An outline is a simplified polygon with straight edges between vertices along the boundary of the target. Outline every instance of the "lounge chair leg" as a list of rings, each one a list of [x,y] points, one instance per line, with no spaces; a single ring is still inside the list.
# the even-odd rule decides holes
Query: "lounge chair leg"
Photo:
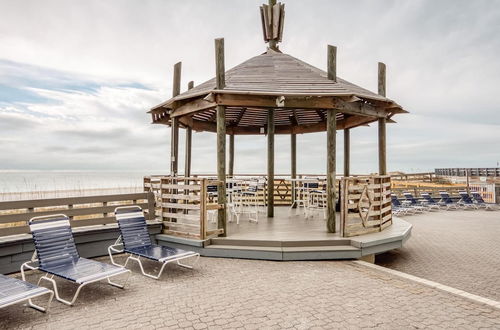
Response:
[[[52,291],[50,291],[49,299],[46,307],[45,308],[40,306],[33,303],[31,298],[28,301],[28,306],[34,309],[45,313],[46,312],[49,310],[54,296],[54,292]]]
[[[200,255],[198,252],[197,254],[189,257],[190,258],[196,256],[196,258],[192,265],[189,265],[181,263],[179,259],[177,260],[177,264],[182,267],[190,269],[194,269],[193,268],[197,263],[199,261]],[[187,258],[186,258],[184,259],[189,259]]]
[[[164,263],[161,268],[157,276],[150,274],[146,273],[143,267],[142,262],[140,259],[140,257],[136,258],[132,256],[131,256],[126,260],[131,259],[137,261],[141,270],[141,273],[145,276],[153,279],[158,280],[163,272],[164,268],[165,267],[167,263]]]
[[[75,293],[72,300],[70,301],[61,298],[59,295],[56,281],[52,278],[50,278],[44,275],[39,279],[41,280],[45,280],[51,282],[53,286],[56,299],[57,300],[69,306],[73,306],[74,303],[78,297],[81,290],[87,283],[80,284]]]
[[[121,289],[125,289],[124,288],[128,281],[131,275],[131,273],[132,272],[128,271],[128,275],[123,284],[119,284],[115,282],[111,281],[110,277],[107,277],[108,284]]]

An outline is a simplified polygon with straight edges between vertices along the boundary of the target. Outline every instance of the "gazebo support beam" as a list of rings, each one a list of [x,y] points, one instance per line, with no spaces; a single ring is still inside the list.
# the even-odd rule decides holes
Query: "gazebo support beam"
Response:
[[[234,146],[235,138],[234,134],[230,134],[229,137],[229,168],[228,173],[230,177],[233,177],[234,175]]]
[[[267,189],[267,217],[274,217],[274,135],[275,131],[274,118],[274,109],[268,109],[267,126],[267,158],[268,162],[267,167],[268,180]]]
[[[336,178],[336,111],[330,108],[327,112],[327,119],[326,123],[327,129],[327,228],[328,232],[335,233],[336,231],[336,212],[335,208],[336,194],[335,188]],[[328,78],[336,82],[336,47],[328,45],[327,56],[328,74]]]
[[[179,133],[179,122],[177,118],[172,118],[171,121],[171,165],[170,169],[171,171],[171,175],[176,176],[178,173],[178,155]],[[180,94],[181,71],[182,63],[183,62],[179,62],[174,65],[173,87],[172,98]]]
[[[344,177],[349,177],[350,175],[350,129],[345,129],[343,130],[344,134]]]
[[[218,194],[218,203],[224,205],[223,209],[218,211],[218,228],[223,229],[223,233],[222,236],[227,236],[227,231],[226,216],[227,212],[226,207],[226,170],[225,165],[226,161],[225,154],[226,134],[225,111],[225,106],[219,105],[216,107],[217,143],[217,172],[218,180],[223,182],[219,187]],[[215,49],[216,71],[216,89],[224,89],[225,85],[225,74],[224,51],[224,38],[215,39]]]
[[[192,128],[190,127],[186,127],[185,149],[185,168],[184,173],[185,177],[190,177],[191,175],[191,166],[192,144]],[[195,82],[191,81],[188,84],[188,90],[192,89],[194,87],[194,83]]]
[[[215,94],[215,103],[227,106],[252,107],[275,108],[278,101],[282,102],[280,107],[286,108],[326,109],[336,109],[341,112],[350,114],[374,117],[385,117],[386,113],[383,107],[379,107],[357,101],[351,102],[342,99],[338,97],[328,96],[318,96],[314,97],[298,96],[284,96],[284,100],[279,94],[274,96],[268,95],[232,94],[224,92]],[[193,104],[193,110],[201,109],[206,105],[198,106]],[[177,116],[177,109],[173,112],[173,116]],[[206,106],[210,105],[207,102]]]
[[[387,175],[386,154],[386,117],[378,118],[378,148],[379,170],[379,175]],[[378,62],[378,94],[385,97],[386,95],[386,67],[384,63]]]
[[[297,168],[296,159],[297,161],[296,154],[296,134],[292,132],[291,137],[291,179],[295,179],[297,175]],[[295,204],[296,198],[296,193],[295,184],[296,183],[292,182],[292,189],[291,193],[292,197],[292,207],[296,209],[296,202]]]

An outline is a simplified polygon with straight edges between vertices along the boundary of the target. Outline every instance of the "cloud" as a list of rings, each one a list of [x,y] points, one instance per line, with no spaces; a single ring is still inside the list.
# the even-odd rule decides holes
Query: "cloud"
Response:
[[[146,112],[151,106],[171,97],[172,65],[182,59],[182,89],[190,79],[197,84],[214,77],[213,38],[225,37],[226,67],[230,68],[264,51],[258,9],[262,1],[105,1],[68,2],[59,0],[37,1],[0,1],[0,11],[7,14],[0,21],[0,169],[104,169],[168,170],[170,130],[162,125],[150,125],[151,118]],[[412,114],[396,116],[397,124],[388,126],[388,156],[390,169],[407,171],[430,170],[439,166],[493,166],[500,159],[495,142],[500,139],[500,112],[496,101],[500,80],[500,63],[497,59],[500,51],[500,7],[493,1],[406,1],[384,0],[335,1],[319,0],[312,2],[287,0],[283,51],[321,68],[326,66],[326,44],[338,45],[338,75],[371,90],[376,90],[376,62],[386,62],[388,70],[388,96],[409,110]],[[356,174],[377,171],[377,128],[373,126],[354,129],[351,134],[351,171]],[[236,141],[236,172],[264,172],[266,167],[266,137],[237,136]],[[300,172],[325,172],[326,137],[324,133],[298,136],[298,167]],[[196,133],[193,140],[193,171],[200,172],[215,172],[215,134]],[[289,136],[277,136],[276,141],[276,173],[287,173],[290,165]],[[342,131],[337,136],[338,172],[342,171]],[[180,169],[184,160],[183,131],[180,140]]]

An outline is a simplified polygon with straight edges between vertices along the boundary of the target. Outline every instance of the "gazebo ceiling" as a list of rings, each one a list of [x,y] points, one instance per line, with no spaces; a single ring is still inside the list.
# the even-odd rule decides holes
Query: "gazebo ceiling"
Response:
[[[277,134],[317,132],[326,130],[326,110],[337,109],[337,128],[341,129],[365,125],[384,117],[389,118],[398,113],[405,113],[401,106],[389,99],[337,77],[336,81],[329,80],[326,72],[278,50],[268,49],[265,53],[254,57],[225,72],[225,89],[217,90],[215,78],[201,84],[152,108],[150,112],[154,123],[170,125],[171,117],[178,117],[180,124],[198,131],[216,131],[216,105],[226,105],[226,125],[228,134],[263,134],[267,125],[267,109],[275,109],[275,127]]]

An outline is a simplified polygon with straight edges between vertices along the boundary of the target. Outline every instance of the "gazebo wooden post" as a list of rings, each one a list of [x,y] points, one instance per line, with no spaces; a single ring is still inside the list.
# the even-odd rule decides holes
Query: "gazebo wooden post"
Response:
[[[218,228],[224,229],[222,236],[227,236],[226,212],[227,214],[226,205],[226,170],[225,166],[226,160],[226,133],[225,110],[225,106],[217,105],[216,110],[217,151],[217,172],[218,180],[222,182],[222,186],[219,187],[218,194],[218,203],[223,204],[224,208],[218,211]],[[216,79],[216,88],[220,90],[225,88],[225,74],[224,51],[224,38],[216,38],[215,43]]]
[[[233,177],[234,175],[234,146],[235,138],[234,134],[230,134],[229,137],[229,166],[228,173],[230,177]]]
[[[297,174],[296,159],[296,134],[292,132],[291,137],[291,177],[292,179],[296,179]],[[296,183],[294,182],[293,181],[291,185],[292,189],[291,193],[292,197],[292,207],[296,209],[296,202],[295,204],[296,198]]]
[[[266,111],[268,112],[267,121],[267,170],[267,217],[274,217],[274,135],[275,131],[274,118],[274,109],[270,108]]]
[[[347,129],[344,129],[344,177],[349,177],[350,175],[350,129],[345,128]]]
[[[172,176],[177,176],[178,172],[178,157],[179,127],[179,123],[178,118],[174,117],[171,120],[171,165],[170,167]],[[173,87],[172,98],[180,94],[181,71],[182,63],[183,62],[179,62],[174,65],[173,83]]]
[[[190,177],[191,175],[191,162],[192,140],[192,130],[191,126],[186,128],[185,150],[185,168],[184,173],[185,177]],[[188,84],[188,90],[192,89],[194,87],[194,83],[195,82],[191,81]]]
[[[327,130],[327,228],[328,232],[335,233],[336,231],[336,212],[335,207],[336,193],[335,189],[336,171],[336,109],[328,109],[327,114],[327,120],[326,124]],[[328,79],[335,81],[336,83],[336,47],[328,44],[327,57],[327,61],[328,71],[327,69]]]
[[[386,154],[386,118],[384,117],[378,119],[378,147],[379,169],[379,175],[387,175]],[[384,63],[380,62],[378,64],[378,94],[385,97],[386,95],[386,67]]]

